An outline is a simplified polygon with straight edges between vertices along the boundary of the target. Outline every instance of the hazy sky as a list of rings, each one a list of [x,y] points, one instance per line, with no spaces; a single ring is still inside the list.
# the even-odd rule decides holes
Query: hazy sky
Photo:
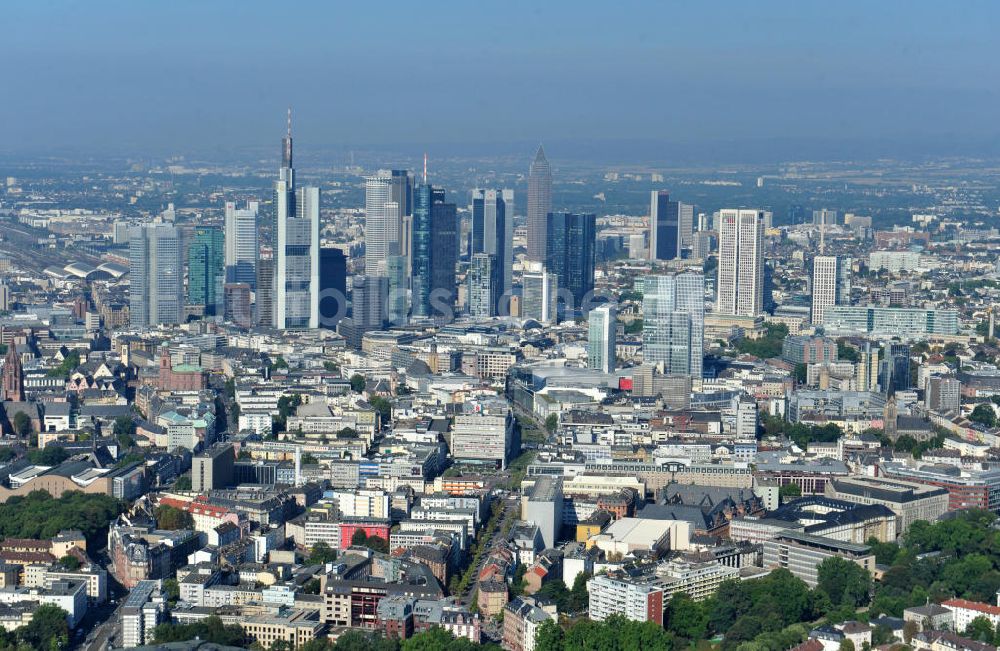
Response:
[[[283,131],[285,106],[293,105],[298,146],[366,146],[645,139],[692,143],[779,139],[924,142],[997,141],[1000,64],[996,41],[1000,2],[754,2],[502,1],[345,2],[59,1],[33,0],[4,4],[0,42],[0,151],[39,152],[53,148],[135,151],[203,151],[273,144]]]

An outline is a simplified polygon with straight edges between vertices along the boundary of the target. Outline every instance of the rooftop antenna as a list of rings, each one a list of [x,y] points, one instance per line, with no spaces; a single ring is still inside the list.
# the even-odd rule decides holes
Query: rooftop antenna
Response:
[[[287,134],[290,139],[292,132],[291,122],[292,120],[292,110],[290,105],[287,110]]]
[[[820,241],[819,252],[821,256],[824,255],[825,247],[825,219],[820,222]]]
[[[426,186],[427,182],[427,154],[425,151],[423,159],[423,182]]]

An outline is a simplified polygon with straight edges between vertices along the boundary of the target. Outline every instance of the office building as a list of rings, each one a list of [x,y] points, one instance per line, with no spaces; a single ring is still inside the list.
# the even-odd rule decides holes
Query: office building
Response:
[[[522,275],[522,290],[520,314],[521,318],[535,320],[542,324],[552,324],[557,322],[558,278],[547,270],[541,263],[527,262],[528,268]]]
[[[527,207],[527,236],[528,260],[545,263],[547,255],[547,216],[552,210],[552,181],[551,170],[542,146],[539,146],[534,159],[529,168]]]
[[[662,366],[663,373],[673,375],[687,375],[697,380],[702,378],[704,323],[704,275],[699,272],[688,271],[670,275],[647,276],[644,280],[643,309],[643,362]]]
[[[613,304],[605,304],[595,308],[589,312],[588,325],[588,367],[607,373],[611,373],[615,370],[616,354],[616,331],[617,327],[616,308]]]
[[[897,535],[904,535],[913,523],[920,520],[933,523],[948,511],[949,503],[949,491],[944,488],[882,477],[873,478],[869,477],[857,476],[853,477],[836,477],[827,482],[825,489],[825,496],[862,505],[882,505],[892,510],[897,516],[896,529]]]
[[[286,136],[281,140],[281,161],[278,178],[275,182],[273,193],[272,208],[272,219],[270,241],[272,248],[277,251],[279,224],[289,216],[295,214],[295,173],[293,165],[293,142],[291,130],[291,108],[288,112]]]
[[[858,391],[878,392],[879,372],[879,350],[877,346],[873,346],[870,341],[865,343],[859,354],[859,358],[856,367],[856,382]]]
[[[384,268],[388,285],[387,318],[389,323],[397,325],[404,325],[408,322],[409,306],[408,276],[406,272],[406,258],[401,255],[392,255],[386,258]]]
[[[514,196],[512,190],[487,190],[477,189],[472,192],[472,253],[486,253],[494,255],[500,268],[500,280],[499,295],[509,293],[512,288],[513,248],[513,224]]]
[[[275,261],[273,257],[262,257],[257,264],[255,301],[256,305],[256,314],[257,324],[263,327],[274,327],[274,280]]]
[[[651,193],[649,221],[650,260],[672,260],[681,258],[681,238],[679,224],[678,202],[670,200],[668,191],[653,191]]]
[[[455,204],[445,202],[445,191],[426,184],[419,185],[414,194],[414,204],[412,224],[412,265],[411,269],[413,314],[414,318],[432,318],[439,322],[448,322],[452,320],[454,307],[457,297],[455,282],[455,269],[458,251],[458,218]]]
[[[961,402],[961,382],[953,376],[947,375],[935,375],[927,379],[925,395],[925,405],[927,409],[943,413],[955,412],[959,410]]]
[[[511,410],[503,400],[492,402],[484,402],[473,405],[466,404],[466,411],[455,416],[450,442],[450,452],[455,459],[467,462],[480,462],[503,469],[520,449],[520,442],[517,435],[517,425]]]
[[[222,312],[222,288],[225,276],[224,257],[224,235],[217,227],[195,227],[188,248],[188,305],[203,306],[205,315],[215,315]]]
[[[910,388],[910,349],[907,344],[899,343],[885,343],[883,347],[883,355],[880,370],[879,384],[886,393],[892,394],[898,391],[902,391]]]
[[[365,275],[385,275],[386,260],[391,256],[403,254],[403,217],[412,213],[412,178],[406,170],[381,170],[375,176],[366,178],[365,220]]]
[[[236,202],[225,202],[225,267],[226,283],[247,283],[254,290],[256,281],[256,267],[259,251],[257,218],[258,214],[258,201],[248,201],[245,208],[237,208]]]
[[[319,214],[320,192],[318,187],[303,187],[296,190],[294,203],[295,209],[294,217],[283,210],[278,215],[285,215],[278,223],[275,275],[274,309],[275,313],[274,326],[280,329],[309,329],[319,327]]]
[[[875,557],[868,545],[840,541],[832,538],[788,530],[772,539],[763,541],[763,562],[765,568],[785,568],[812,588],[818,584],[818,568],[827,558],[840,557],[855,563],[872,573],[875,568]]]
[[[687,204],[682,202],[678,202],[678,220],[679,242],[682,249],[689,249],[693,247],[696,221],[695,210],[695,206],[691,204]]]
[[[248,283],[226,283],[223,288],[224,300],[224,320],[241,328],[249,329],[253,324],[251,301],[251,289]]]
[[[340,248],[320,248],[319,325],[324,328],[335,329],[340,320],[347,316],[346,263],[346,256]]]
[[[786,337],[782,343],[782,358],[793,364],[822,364],[837,361],[838,351],[836,340],[827,337],[794,335]]]
[[[232,486],[234,479],[235,454],[233,445],[228,443],[220,443],[192,457],[192,490],[200,493]]]
[[[183,278],[181,240],[178,228],[163,224],[150,224],[131,228],[129,232],[129,260],[130,288],[129,313],[131,327],[145,328],[161,324],[177,324],[183,320]]]
[[[837,225],[838,221],[838,214],[836,210],[821,209],[812,211],[812,221],[813,225],[822,226],[828,226]]]
[[[168,619],[166,599],[162,593],[162,582],[158,580],[141,580],[130,590],[121,607],[120,619],[122,634],[122,641],[125,648],[135,648],[153,643],[155,627]]]
[[[595,214],[551,213],[548,216],[546,268],[558,277],[561,302],[572,300],[573,305],[566,305],[562,308],[577,313],[586,308],[585,301],[589,300],[594,288],[596,224]]]
[[[763,312],[764,265],[763,260],[763,212],[758,210],[736,209],[724,209],[719,212],[719,255],[716,313],[743,316],[757,316]]]
[[[468,288],[467,292],[469,313],[472,317],[485,318],[496,316],[500,297],[499,288],[500,284],[499,271],[495,256],[484,253],[477,253],[472,256],[470,268],[468,272]]]
[[[387,319],[388,287],[388,279],[384,276],[354,276],[352,280],[351,309],[351,318],[340,321],[337,329],[347,340],[349,345],[355,348],[360,348],[364,333],[382,329]]]
[[[825,311],[829,306],[838,305],[849,305],[851,293],[851,272],[852,258],[820,255],[815,257],[813,262],[811,316],[811,323],[821,326],[824,321]]]
[[[928,335],[953,335],[959,332],[959,322],[957,310],[947,309],[903,308],[872,306],[846,306],[837,305],[826,308],[824,315],[824,330],[829,333],[834,332],[842,334],[871,334],[901,337],[922,337]]]

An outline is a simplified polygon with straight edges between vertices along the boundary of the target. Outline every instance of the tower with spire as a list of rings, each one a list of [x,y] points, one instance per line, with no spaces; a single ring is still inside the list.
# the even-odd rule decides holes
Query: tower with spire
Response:
[[[16,351],[16,344],[13,339],[9,346],[3,367],[2,384],[2,399],[6,401],[21,402],[25,401],[24,382],[23,370],[20,358]]]
[[[548,213],[552,211],[552,181],[551,170],[543,148],[540,144],[529,169],[527,205],[527,250],[529,260],[544,263],[546,258],[547,234],[546,226]]]

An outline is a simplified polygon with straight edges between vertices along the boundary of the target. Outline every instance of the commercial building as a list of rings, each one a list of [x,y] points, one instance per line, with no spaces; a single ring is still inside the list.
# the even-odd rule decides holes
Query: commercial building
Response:
[[[516,429],[517,425],[510,408],[502,401],[467,404],[467,411],[455,416],[450,442],[450,450],[453,457],[458,461],[490,463],[502,468],[514,457],[520,446]]]
[[[825,309],[823,325],[827,332],[846,334],[869,334],[900,337],[920,337],[930,335],[956,335],[960,329],[957,311],[949,309],[900,308],[873,306],[857,306],[835,305]]]
[[[477,189],[472,192],[471,255],[482,253],[493,255],[499,268],[497,293],[500,297],[512,290],[513,246],[513,220],[514,198],[513,190],[489,190]]]
[[[825,337],[797,336],[787,336],[784,340],[782,346],[782,358],[793,364],[820,364],[838,361],[837,342],[833,339]]]
[[[129,228],[129,324],[135,328],[147,328],[162,324],[177,324],[183,321],[183,271],[180,234],[177,228],[163,224],[150,224]]]
[[[384,276],[386,272],[386,261],[390,256],[402,255],[402,239],[403,217],[412,213],[412,178],[406,170],[381,170],[374,176],[366,178],[365,193],[365,276]]]
[[[222,231],[213,227],[200,226],[195,228],[188,246],[188,305],[203,307],[206,315],[220,315],[223,297],[222,290],[225,278],[224,253],[224,236]]]
[[[256,268],[259,252],[257,216],[259,203],[255,201],[248,201],[245,208],[237,208],[236,202],[225,202],[225,281],[229,283],[246,283],[254,290],[256,282]]]
[[[320,190],[316,187],[303,187],[295,190],[294,213],[289,212],[289,206],[285,203],[279,204],[275,257],[274,306],[275,315],[274,326],[280,329],[313,329],[319,327],[320,259],[319,248],[319,216]]]
[[[949,510],[949,494],[947,489],[911,482],[880,477],[879,478],[858,477],[835,477],[826,485],[825,494],[836,499],[859,504],[872,505],[878,504],[890,508],[897,516],[896,530],[899,535],[905,534],[913,523],[918,520],[933,522]]]
[[[552,211],[552,181],[551,170],[542,147],[540,145],[529,168],[527,206],[527,237],[528,259],[537,262],[545,262],[547,254],[547,215]]]
[[[649,232],[650,260],[672,260],[681,258],[681,240],[678,202],[670,200],[668,191],[653,191],[651,195],[649,218]]]
[[[533,319],[544,325],[554,324],[557,320],[557,304],[559,284],[557,276],[549,271],[540,263],[534,263],[528,262],[529,268],[522,274],[522,293],[520,315],[521,319]]]
[[[591,310],[588,314],[588,367],[610,373],[614,371],[616,364],[616,337],[617,323],[615,305],[605,304]]]
[[[562,296],[567,301],[572,300],[572,304],[564,307],[578,314],[594,290],[596,226],[596,218],[594,214],[561,213],[550,213],[547,219],[546,268],[558,277]]]
[[[414,317],[427,318],[443,323],[453,320],[453,312],[457,297],[455,282],[455,270],[458,248],[458,222],[455,203],[445,203],[445,192],[425,184],[418,186],[415,193],[412,226],[412,300]],[[512,240],[505,245],[512,248]],[[512,253],[507,249],[510,254],[512,267]]]
[[[704,275],[699,272],[683,272],[678,274],[650,276],[645,277],[643,287],[643,360],[645,364],[661,365],[664,374],[690,376],[696,380],[701,380],[703,367],[704,309]]]
[[[226,488],[233,485],[234,477],[235,451],[232,444],[225,443],[214,446],[192,457],[192,490],[198,492],[204,492],[220,488]]]
[[[742,209],[725,209],[720,211],[719,256],[716,313],[743,316],[757,316],[763,312],[763,294],[764,278],[763,245],[764,219],[763,211]]]
[[[765,568],[787,568],[795,577],[802,579],[811,589],[818,584],[818,567],[825,560],[832,557],[840,557],[856,563],[870,572],[874,571],[875,558],[869,546],[861,544],[842,542],[829,538],[797,532],[788,531],[763,542],[763,560]]]

